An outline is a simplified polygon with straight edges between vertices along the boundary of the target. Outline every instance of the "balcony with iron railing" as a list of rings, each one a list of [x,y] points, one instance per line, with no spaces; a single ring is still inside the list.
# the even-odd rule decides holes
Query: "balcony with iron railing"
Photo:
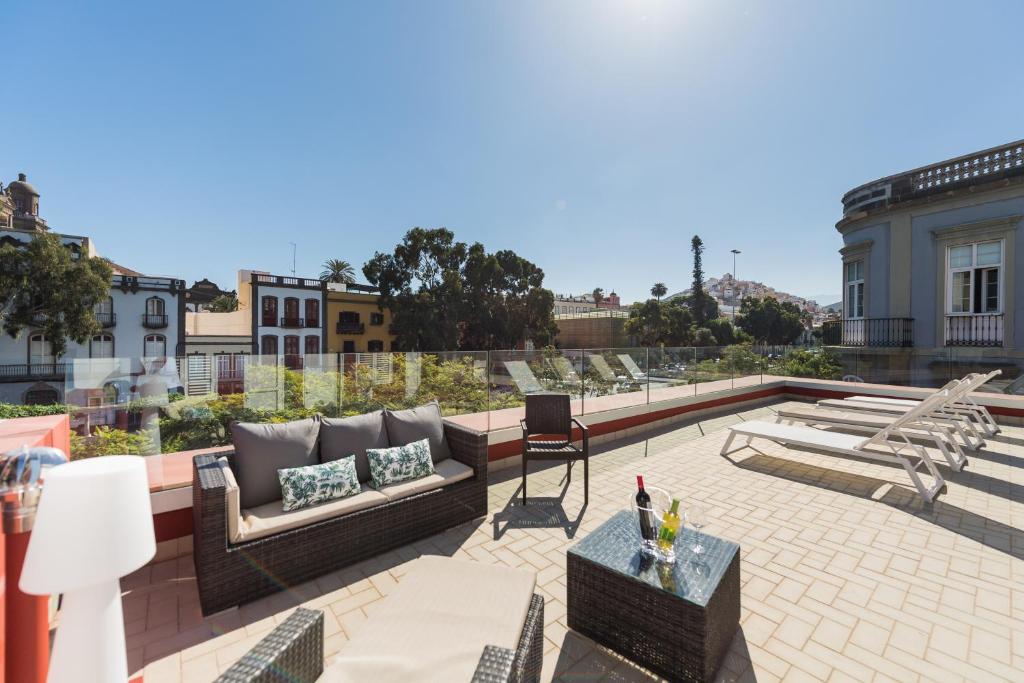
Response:
[[[148,313],[142,316],[142,326],[149,329],[160,329],[168,327],[168,316],[165,314],[152,314]]]
[[[962,314],[945,316],[945,346],[972,347],[1003,347],[1004,318],[1003,314]]]
[[[1022,140],[976,152],[890,176],[858,186],[845,194],[842,200],[844,220],[855,214],[964,187],[979,185],[1024,174],[1024,140]]]
[[[0,382],[47,381],[65,381],[66,363],[30,363],[28,364],[8,364],[0,365]]]
[[[336,325],[336,332],[339,334],[351,334],[360,335],[365,333],[365,324],[360,322],[339,321]]]
[[[99,324],[104,328],[110,328],[116,326],[116,314],[112,312],[108,313],[96,313],[95,316]]]
[[[305,327],[305,320],[300,317],[281,317],[279,326],[283,328],[300,328]]]
[[[822,325],[822,343],[831,346],[908,348],[913,346],[913,318],[862,318],[825,321]]]

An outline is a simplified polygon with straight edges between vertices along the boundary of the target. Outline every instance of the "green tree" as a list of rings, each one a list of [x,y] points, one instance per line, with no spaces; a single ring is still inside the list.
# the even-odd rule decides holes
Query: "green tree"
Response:
[[[213,299],[207,309],[212,312],[233,312],[238,310],[238,300],[235,295],[228,294],[224,295],[221,295]]]
[[[666,302],[659,302],[663,310],[668,323],[668,327],[665,344],[669,346],[689,346],[693,344],[693,335],[694,329],[692,316],[688,307],[684,301],[674,300]]]
[[[42,331],[50,342],[55,358],[66,351],[67,339],[83,344],[101,329],[94,312],[94,307],[109,296],[112,269],[106,260],[84,254],[75,257],[54,233],[41,233],[23,247],[0,245],[0,328],[14,339],[29,325]]]
[[[718,318],[708,321],[706,326],[720,345],[729,345],[737,343],[736,331],[731,321],[726,318]]]
[[[413,227],[391,254],[377,253],[363,268],[364,276],[381,291],[379,307],[391,309],[398,347],[410,350],[498,349],[515,347],[528,338],[540,347],[552,343],[557,332],[553,315],[554,294],[543,287],[543,270],[508,249],[489,254],[479,242],[469,246],[456,240],[452,232],[443,228],[428,230]]]
[[[804,329],[801,311],[793,304],[789,302],[782,303],[771,297],[749,298],[742,302],[736,325],[759,343],[772,344],[789,344],[799,337]]]
[[[427,229],[417,227],[409,230],[391,254],[378,252],[363,267],[364,277],[380,291],[379,307],[391,309],[397,345],[405,350],[457,350],[460,336],[459,326],[463,297],[462,266],[467,258],[467,248],[464,243],[455,241],[454,234],[445,228]]]
[[[705,347],[718,346],[719,342],[708,328],[704,327],[700,327],[695,330],[693,345],[699,347]]]
[[[625,332],[636,337],[642,346],[654,346],[658,345],[677,346],[689,345],[692,341],[692,319],[689,311],[684,304],[677,301],[662,302],[655,299],[649,299],[642,303],[636,303],[631,307],[630,316],[624,326]]]
[[[355,282],[355,271],[352,265],[348,262],[344,260],[331,258],[325,261],[322,266],[323,270],[320,275],[321,280],[329,282],[345,284],[350,284]]]
[[[469,247],[467,259],[462,269],[464,307],[460,316],[462,331],[460,348],[472,350],[502,349],[515,348],[529,338],[538,347],[552,344],[557,333],[553,315],[554,305],[554,294],[543,287],[544,270],[508,249],[488,254],[481,243],[475,243]]]
[[[631,308],[629,317],[624,324],[624,331],[628,334],[636,337],[641,346],[655,346],[663,343],[668,333],[669,327],[669,321],[660,302],[654,299],[649,299],[642,303],[634,303]]]
[[[702,256],[704,249],[703,241],[698,235],[694,235],[691,241],[691,249],[693,256],[693,281],[691,287],[691,292],[687,299],[694,322],[698,327],[702,327],[710,320],[718,317],[718,310],[717,303],[703,288],[704,274],[702,263]]]
[[[592,296],[594,300],[596,306],[600,306],[601,303],[604,299],[604,292],[603,288],[597,287],[592,291]]]
[[[653,296],[659,301],[668,292],[667,288],[665,284],[661,282],[656,282],[652,287],[650,291],[652,296]]]

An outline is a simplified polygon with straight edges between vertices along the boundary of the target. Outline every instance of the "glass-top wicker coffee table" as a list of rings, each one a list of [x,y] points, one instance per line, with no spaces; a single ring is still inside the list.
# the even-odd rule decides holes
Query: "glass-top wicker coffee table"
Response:
[[[676,562],[665,564],[641,552],[639,528],[631,512],[621,511],[567,551],[567,606],[569,627],[669,680],[692,681],[711,681],[740,623],[740,586],[739,545],[686,528],[675,540]],[[698,535],[704,551],[698,555],[691,550]]]

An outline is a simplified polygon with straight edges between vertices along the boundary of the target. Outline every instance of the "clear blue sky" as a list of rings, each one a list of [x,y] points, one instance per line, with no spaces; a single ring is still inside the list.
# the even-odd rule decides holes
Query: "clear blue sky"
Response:
[[[740,248],[739,274],[802,295],[839,293],[839,200],[845,191],[872,178],[1024,137],[1019,27],[1024,24],[1023,3],[632,1],[527,2],[249,2],[11,2],[4,6],[4,139],[0,178],[7,183],[23,170],[42,193],[42,213],[56,230],[93,236],[103,254],[129,267],[192,280],[206,276],[231,287],[238,267],[290,272],[292,240],[298,243],[298,273],[315,276],[327,257],[345,258],[360,267],[376,250],[389,250],[411,226],[448,226],[462,241],[481,241],[491,250],[510,248],[540,265],[555,292],[616,289],[626,300],[641,298],[656,279],[677,292],[690,282],[689,237],[698,232],[707,243],[706,272],[717,275],[733,268],[729,249]]]

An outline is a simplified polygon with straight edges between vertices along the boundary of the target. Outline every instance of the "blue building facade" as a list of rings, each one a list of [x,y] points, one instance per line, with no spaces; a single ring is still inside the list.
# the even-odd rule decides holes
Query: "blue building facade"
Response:
[[[883,346],[941,350],[956,347],[997,350],[1001,354],[1024,346],[1024,282],[1017,275],[1024,265],[1024,245],[1017,244],[1024,214],[1024,141],[1019,141],[872,181],[850,191],[843,197],[844,216],[836,225],[844,244],[840,250],[843,299],[842,320],[825,323],[825,343],[869,347]]]

